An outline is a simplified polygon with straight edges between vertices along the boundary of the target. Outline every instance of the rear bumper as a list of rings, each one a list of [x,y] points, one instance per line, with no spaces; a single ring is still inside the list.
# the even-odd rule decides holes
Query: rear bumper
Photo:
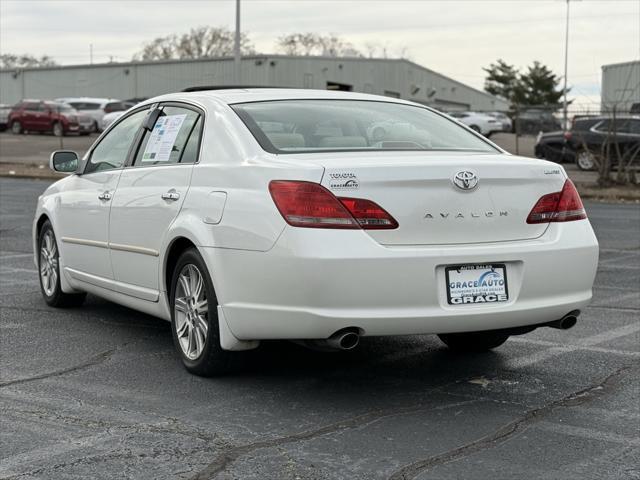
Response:
[[[443,333],[486,330],[531,325],[559,319],[570,311],[583,308],[589,303],[598,260],[598,244],[588,220],[561,224],[552,224],[543,236],[534,240],[485,244],[412,247],[386,247],[377,243],[362,231],[346,231],[286,228],[276,245],[267,253],[203,247],[203,254],[212,274],[219,301],[231,330],[241,340],[326,338],[339,329],[356,326],[365,335],[389,335]],[[447,304],[444,268],[448,265],[464,263],[507,263],[510,298],[507,303],[453,306]]]

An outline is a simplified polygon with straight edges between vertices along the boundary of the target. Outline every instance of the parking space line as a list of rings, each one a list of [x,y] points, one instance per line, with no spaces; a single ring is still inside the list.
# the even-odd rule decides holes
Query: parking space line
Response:
[[[626,325],[581,339],[577,344],[563,346],[553,347],[528,355],[512,358],[507,361],[510,367],[516,368],[520,368],[532,365],[566,353],[584,349],[586,347],[592,347],[598,344],[634,334],[640,331],[640,322]]]
[[[25,253],[23,254],[14,254],[4,255],[0,255],[0,260],[10,259],[21,258],[29,257],[33,257],[33,254],[31,253]]]
[[[588,439],[622,444],[628,446],[640,446],[640,438],[626,436],[613,433],[605,432],[595,429],[555,423],[547,421],[541,421],[535,427],[553,433],[557,433],[570,436],[575,436]]]
[[[612,349],[590,346],[569,345],[578,347],[578,349],[592,352],[603,353],[640,358],[640,352],[625,350]],[[556,342],[532,339],[524,337],[511,337],[510,341],[550,347],[557,348],[564,348],[568,345]]]

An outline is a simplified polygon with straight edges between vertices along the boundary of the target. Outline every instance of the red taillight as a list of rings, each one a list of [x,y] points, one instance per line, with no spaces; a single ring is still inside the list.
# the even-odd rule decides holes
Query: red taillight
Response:
[[[572,137],[572,132],[570,131],[565,131],[563,135],[564,139],[566,140],[570,140]]]
[[[292,226],[303,227],[328,228],[357,229],[359,225],[346,209],[333,194],[319,184],[300,181],[272,181],[269,185],[269,189],[276,206],[285,220]]]
[[[270,182],[269,190],[276,206],[283,217],[290,225],[298,227],[320,228],[357,229],[382,229],[397,228],[398,224],[388,213],[372,201],[361,199],[344,198],[338,199],[328,190],[319,184],[302,181],[289,181],[280,180]]]
[[[339,201],[345,206],[363,229],[394,229],[398,227],[397,221],[387,212],[373,201],[363,199],[339,197]]]
[[[573,183],[567,179],[563,187],[562,191],[548,194],[541,197],[531,211],[527,219],[527,224],[534,224],[554,222],[562,222],[586,219],[587,217],[583,204],[577,191]]]

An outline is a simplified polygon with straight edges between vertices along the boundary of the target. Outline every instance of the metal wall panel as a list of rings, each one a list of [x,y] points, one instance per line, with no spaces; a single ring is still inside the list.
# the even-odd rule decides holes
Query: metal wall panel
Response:
[[[636,61],[619,64],[605,65],[602,68],[602,78],[601,105],[603,111],[611,111],[615,105],[617,110],[623,112],[628,111],[633,103],[640,103],[640,61]]]
[[[435,106],[447,106],[483,110],[506,110],[509,103],[406,60],[317,57],[294,57],[279,55],[259,55],[243,58],[241,68],[241,83],[245,85],[326,89],[328,82],[351,86],[352,90],[383,95],[387,94]],[[234,84],[234,64],[232,58],[185,61],[150,62],[74,66],[0,72],[0,103],[14,103],[23,98],[38,98],[47,99],[69,96],[83,96],[106,97],[123,99],[153,96],[182,89],[189,86]]]

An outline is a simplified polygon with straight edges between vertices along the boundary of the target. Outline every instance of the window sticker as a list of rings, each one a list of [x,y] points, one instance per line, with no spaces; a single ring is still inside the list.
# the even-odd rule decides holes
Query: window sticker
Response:
[[[155,163],[168,161],[175,143],[178,134],[187,114],[160,116],[155,124],[142,156],[142,163],[151,162]]]

